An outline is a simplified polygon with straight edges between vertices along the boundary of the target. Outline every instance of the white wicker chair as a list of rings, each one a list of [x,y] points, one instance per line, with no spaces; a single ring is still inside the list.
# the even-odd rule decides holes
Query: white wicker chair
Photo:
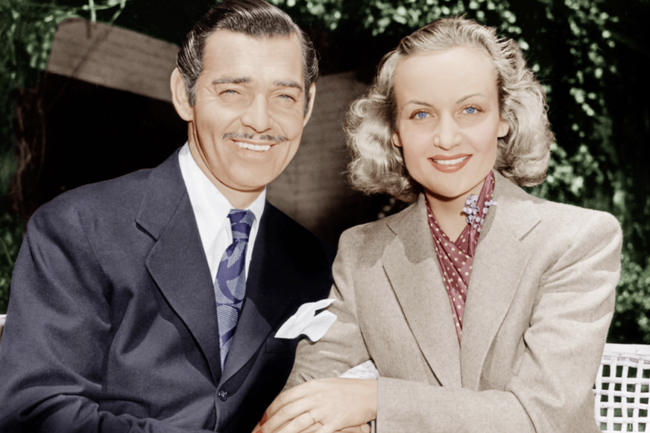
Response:
[[[0,315],[0,340],[1,342],[2,334],[6,317],[6,315]]]
[[[602,431],[609,432],[650,432],[650,420],[648,416],[650,392],[650,345],[607,344],[604,351],[594,390],[595,396],[595,418]]]

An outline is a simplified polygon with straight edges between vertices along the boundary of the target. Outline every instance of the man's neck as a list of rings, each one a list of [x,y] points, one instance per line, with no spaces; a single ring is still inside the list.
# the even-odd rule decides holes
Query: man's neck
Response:
[[[201,157],[197,153],[194,147],[190,145],[189,147],[191,155],[199,168],[210,181],[228,201],[234,209],[247,209],[260,195],[264,189],[263,187],[258,190],[251,190],[243,191],[234,189],[223,183],[211,172]]]

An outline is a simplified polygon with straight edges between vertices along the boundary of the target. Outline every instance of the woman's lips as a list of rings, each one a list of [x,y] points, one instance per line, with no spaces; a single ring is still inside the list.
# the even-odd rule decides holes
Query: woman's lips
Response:
[[[447,173],[451,173],[459,170],[465,166],[469,161],[472,155],[468,154],[459,154],[450,156],[436,155],[430,158],[429,159],[434,168],[442,172]]]

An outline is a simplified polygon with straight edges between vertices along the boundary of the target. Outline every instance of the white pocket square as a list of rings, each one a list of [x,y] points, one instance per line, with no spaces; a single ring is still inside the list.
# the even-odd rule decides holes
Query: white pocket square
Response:
[[[298,311],[283,324],[276,333],[275,338],[286,339],[292,339],[304,334],[313,342],[317,341],[323,336],[336,320],[336,315],[325,310],[316,316],[316,311],[324,309],[334,302],[334,299],[325,299],[316,302],[306,303],[299,307]]]

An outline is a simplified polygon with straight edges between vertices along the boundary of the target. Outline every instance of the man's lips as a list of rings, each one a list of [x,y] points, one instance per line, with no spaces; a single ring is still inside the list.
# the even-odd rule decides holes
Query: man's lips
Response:
[[[275,143],[271,144],[259,144],[248,142],[236,140],[232,140],[239,148],[246,149],[259,152],[264,152],[269,150]]]
[[[428,159],[435,168],[442,172],[449,173],[457,171],[464,167],[469,161],[473,155],[470,154],[459,154],[455,155],[448,156],[442,155],[436,155]]]
[[[271,149],[275,145],[289,140],[286,136],[264,134],[260,135],[257,140],[255,134],[235,133],[228,133],[223,136],[223,140],[231,140],[234,144],[240,148],[250,150],[257,152],[265,152]]]

